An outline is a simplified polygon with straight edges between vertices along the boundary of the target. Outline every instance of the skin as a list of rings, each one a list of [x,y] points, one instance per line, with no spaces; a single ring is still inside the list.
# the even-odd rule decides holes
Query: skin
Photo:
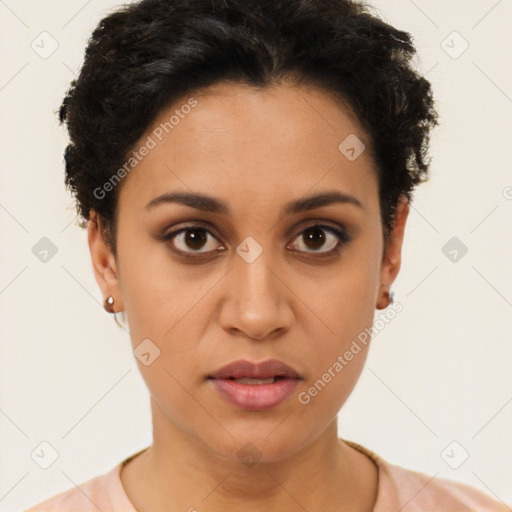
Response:
[[[138,512],[181,511],[235,511],[372,510],[377,496],[378,473],[374,462],[339,439],[336,415],[351,393],[363,369],[369,344],[306,405],[299,402],[297,394],[310,388],[365,329],[371,327],[376,310],[387,306],[385,294],[399,272],[404,231],[410,205],[404,200],[399,203],[393,235],[385,254],[375,164],[369,149],[371,145],[350,109],[335,97],[315,88],[284,83],[262,90],[235,84],[219,84],[192,95],[199,103],[124,179],[120,193],[116,259],[105,240],[94,211],[88,225],[88,237],[95,277],[104,296],[114,296],[116,312],[126,311],[133,349],[147,337],[160,349],[160,355],[149,367],[136,360],[151,397],[154,444],[123,468],[120,481]],[[269,411],[245,411],[228,403],[205,378],[223,365],[238,359],[262,360],[274,357],[293,367],[303,378],[292,397]],[[232,210],[232,216],[200,211],[180,204],[164,204],[146,212],[145,205],[154,198],[168,191],[199,192],[226,201]],[[290,200],[333,189],[355,196],[363,205],[336,204],[282,217],[281,208]],[[346,230],[352,238],[335,254],[322,260],[320,252],[328,252],[339,239],[325,231],[325,243],[311,244],[300,232],[317,223]],[[211,233],[203,244],[187,243],[183,235],[163,243],[157,237],[181,227],[198,225]],[[367,150],[354,161],[349,161],[337,147],[351,133],[366,143]],[[235,250],[248,235],[254,238],[264,250],[256,260],[248,264]],[[237,452],[251,442],[262,457],[251,467],[238,459]],[[175,104],[160,115],[141,140],[180,107]],[[171,251],[173,247],[200,256],[195,264],[180,258]]]

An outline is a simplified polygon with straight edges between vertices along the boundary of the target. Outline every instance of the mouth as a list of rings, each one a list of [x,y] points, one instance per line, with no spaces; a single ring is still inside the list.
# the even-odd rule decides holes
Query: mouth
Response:
[[[282,362],[274,359],[256,363],[245,360],[236,361],[223,367],[213,374],[208,376],[207,379],[227,402],[239,408],[246,410],[261,411],[275,408],[289,398],[302,378],[294,369]]]
[[[279,380],[285,379],[288,377],[280,376],[276,376],[263,379],[247,377],[238,378],[230,377],[223,380],[229,380],[240,384],[253,385],[271,384]],[[212,376],[208,378],[213,378]]]
[[[282,379],[284,378],[293,379],[301,379],[301,377],[294,369],[283,362],[275,359],[270,359],[257,363],[246,360],[235,361],[226,365],[207,377],[210,379],[229,379],[233,380],[248,379],[252,381],[257,380]]]

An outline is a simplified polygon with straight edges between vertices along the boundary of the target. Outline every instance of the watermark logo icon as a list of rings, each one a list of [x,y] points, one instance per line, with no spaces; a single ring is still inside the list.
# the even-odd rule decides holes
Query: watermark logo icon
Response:
[[[453,469],[457,469],[469,458],[469,454],[465,448],[457,441],[453,441],[440,453],[441,457],[446,463],[449,467]]]
[[[442,252],[448,259],[454,263],[457,263],[467,254],[468,250],[467,246],[458,238],[454,236],[442,247]]]
[[[237,246],[236,251],[242,258],[247,263],[252,263],[262,254],[263,250],[262,246],[252,237],[250,236],[246,238]]]
[[[261,458],[262,454],[258,448],[252,443],[248,442],[237,452],[237,456],[240,461],[244,464],[250,467],[257,463]]]
[[[47,441],[42,441],[31,453],[31,458],[43,469],[47,469],[59,458],[59,454],[55,448]]]
[[[33,51],[39,55],[42,59],[47,59],[59,48],[59,44],[55,38],[51,34],[46,31],[42,31],[31,43],[31,47]]]
[[[49,262],[58,251],[57,246],[48,238],[43,236],[32,248],[32,253],[43,263]]]
[[[338,147],[339,151],[350,161],[354,161],[365,151],[366,147],[364,143],[354,134],[350,134],[344,139]]]
[[[441,43],[441,47],[445,52],[449,56],[453,59],[457,59],[469,48],[469,44],[467,40],[457,31],[452,31]]]
[[[156,344],[149,339],[144,339],[134,350],[133,352],[135,356],[143,365],[148,366],[152,364],[160,355],[160,350]]]

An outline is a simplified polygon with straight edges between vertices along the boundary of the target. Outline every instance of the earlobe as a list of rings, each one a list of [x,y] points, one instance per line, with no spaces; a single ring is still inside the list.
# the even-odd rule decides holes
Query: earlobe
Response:
[[[110,247],[104,238],[103,232],[100,225],[100,220],[96,212],[91,211],[90,218],[87,224],[88,243],[90,251],[95,279],[102,293],[103,297],[113,296],[115,298],[116,308],[123,309],[119,286],[117,263]]]
[[[396,278],[399,272],[401,265],[401,256],[407,218],[410,210],[410,206],[407,198],[401,196],[396,209],[395,221],[393,229],[389,239],[385,254],[382,262],[380,279],[381,283],[379,291],[379,299],[377,305],[377,309],[384,309],[390,304],[389,295],[389,289]]]

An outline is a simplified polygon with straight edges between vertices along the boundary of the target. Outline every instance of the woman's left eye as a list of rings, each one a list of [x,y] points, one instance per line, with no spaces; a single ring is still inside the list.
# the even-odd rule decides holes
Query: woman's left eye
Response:
[[[330,226],[324,225],[312,225],[303,230],[296,236],[294,240],[299,240],[299,244],[293,244],[292,249],[308,253],[330,254],[336,252],[342,245],[346,244],[349,240],[346,232]],[[171,241],[172,249],[175,252],[186,257],[195,258],[194,254],[207,254],[215,252],[215,246],[220,245],[220,250],[227,249],[220,243],[213,243],[209,242],[209,238],[216,239],[208,229],[200,226],[188,226],[172,232],[162,237],[163,242]],[[326,244],[327,250],[321,250]],[[210,243],[210,249],[207,248]]]
[[[345,232],[331,226],[321,225],[314,225],[308,227],[299,233],[297,237],[302,243],[303,246],[313,249],[312,253],[329,254],[335,252],[343,245],[348,242],[348,237]],[[327,243],[328,247],[328,250],[319,250]],[[305,252],[310,252],[306,250]]]

